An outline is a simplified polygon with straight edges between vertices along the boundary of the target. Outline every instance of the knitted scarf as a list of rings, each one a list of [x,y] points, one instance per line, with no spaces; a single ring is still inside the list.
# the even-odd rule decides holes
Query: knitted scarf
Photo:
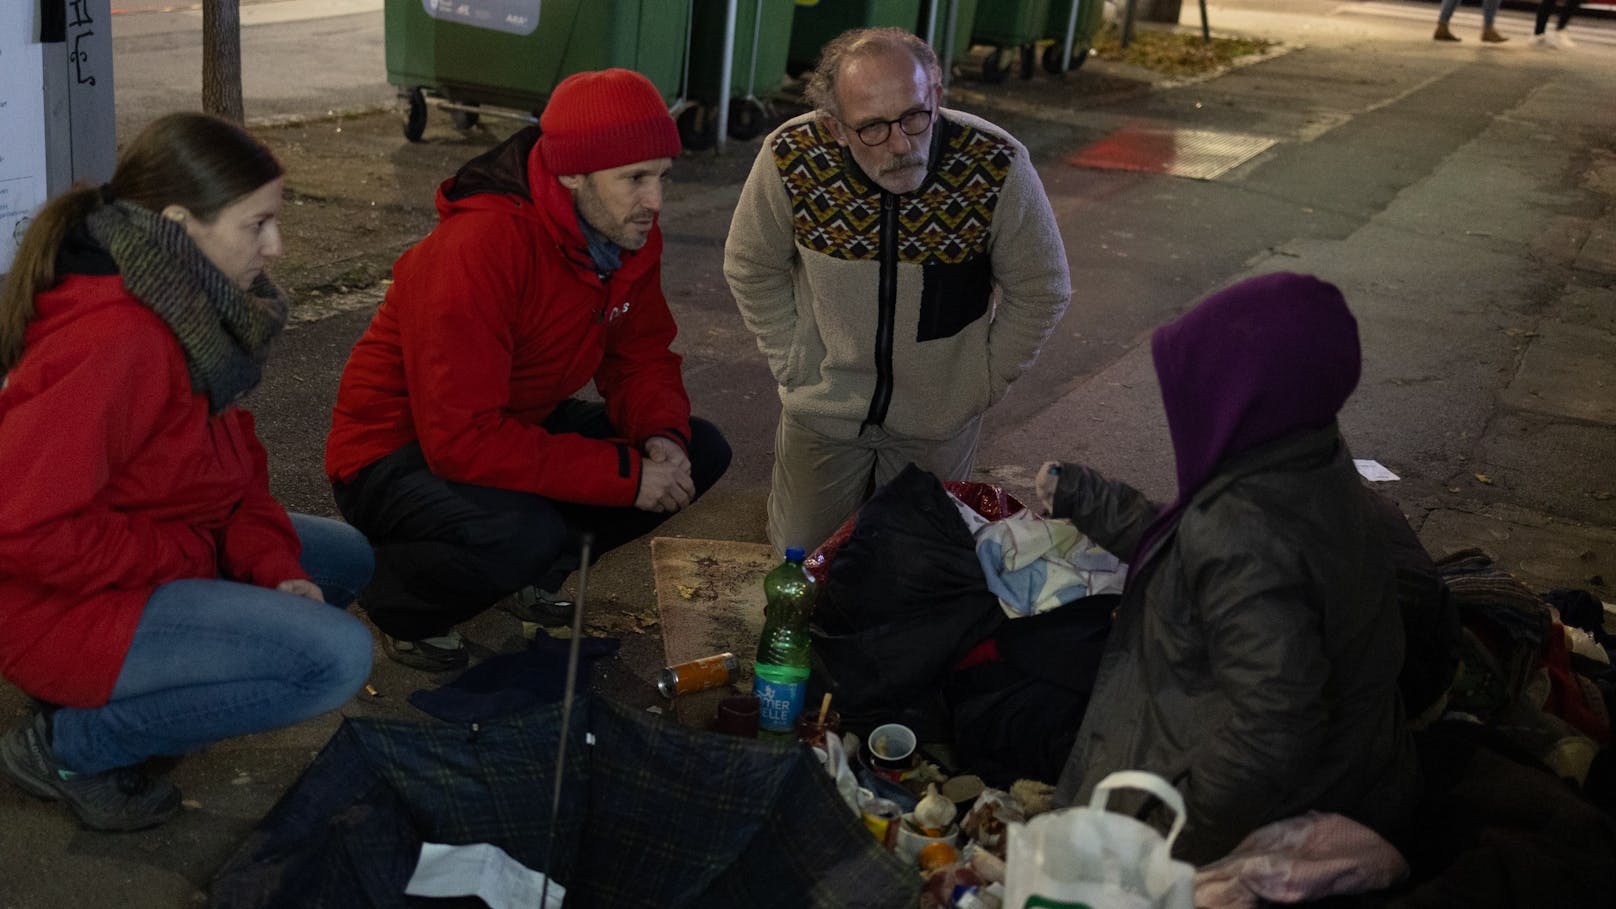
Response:
[[[270,342],[285,325],[288,309],[284,296],[268,277],[260,273],[248,291],[242,291],[208,259],[180,224],[136,204],[118,200],[96,210],[85,220],[92,237],[113,257],[128,291],[161,318],[174,333],[183,350],[193,389],[209,398],[210,414],[221,412],[257,385]]]

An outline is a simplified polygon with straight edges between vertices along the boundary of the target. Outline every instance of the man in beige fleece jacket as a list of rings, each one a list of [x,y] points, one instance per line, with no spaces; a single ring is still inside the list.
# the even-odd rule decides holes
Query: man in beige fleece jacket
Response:
[[[816,111],[786,122],[765,140],[737,205],[726,245],[725,274],[738,305],[778,383],[782,406],[768,509],[768,535],[776,549],[817,547],[869,494],[912,461],[943,479],[966,479],[972,467],[982,415],[1029,367],[1071,298],[1067,261],[1048,200],[1024,146],[992,123],[942,106],[937,57],[922,40],[900,29],[861,29],[845,33],[826,45],[807,89]]]

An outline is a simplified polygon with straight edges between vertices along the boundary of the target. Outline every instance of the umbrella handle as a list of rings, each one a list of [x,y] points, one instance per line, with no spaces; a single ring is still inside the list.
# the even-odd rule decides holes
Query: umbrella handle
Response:
[[[586,532],[582,536],[579,578],[571,625],[571,634],[563,697],[558,752],[554,772],[554,781],[546,857],[545,878],[541,890],[539,906],[547,906],[548,888],[554,873],[555,834],[558,820],[572,708],[575,696],[582,632],[582,618],[587,591],[587,578],[594,535]]]

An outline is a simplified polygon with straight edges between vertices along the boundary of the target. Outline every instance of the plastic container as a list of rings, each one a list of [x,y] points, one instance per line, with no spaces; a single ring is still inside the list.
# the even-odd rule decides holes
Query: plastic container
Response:
[[[789,46],[788,69],[794,75],[811,69],[817,60],[821,48],[837,35],[852,28],[894,26],[910,30],[916,28],[921,0],[819,0],[812,2],[797,0]]]
[[[461,129],[474,125],[483,106],[531,120],[540,112],[551,90],[569,74],[612,67],[631,68],[647,76],[671,105],[681,98],[691,16],[691,0],[541,0],[412,0],[384,0],[384,37],[387,78],[410,101],[405,137],[418,142],[426,125],[427,95],[447,103]]]
[[[760,701],[759,733],[766,737],[788,738],[793,736],[796,722],[803,709],[809,672],[810,619],[816,594],[815,580],[803,569],[804,550],[794,547],[787,549],[785,561],[769,572],[764,581],[766,599],[764,628],[760,636],[754,671],[754,693]]]

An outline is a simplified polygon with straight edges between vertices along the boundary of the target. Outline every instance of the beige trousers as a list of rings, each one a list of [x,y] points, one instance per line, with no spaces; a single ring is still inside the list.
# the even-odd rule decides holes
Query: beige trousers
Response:
[[[974,418],[953,437],[940,440],[917,439],[900,436],[879,427],[869,427],[855,439],[825,437],[782,411],[776,434],[776,453],[768,505],[768,537],[779,554],[794,545],[811,553],[860,507],[875,488],[890,481],[910,462],[946,481],[969,479],[980,434],[980,417]]]

